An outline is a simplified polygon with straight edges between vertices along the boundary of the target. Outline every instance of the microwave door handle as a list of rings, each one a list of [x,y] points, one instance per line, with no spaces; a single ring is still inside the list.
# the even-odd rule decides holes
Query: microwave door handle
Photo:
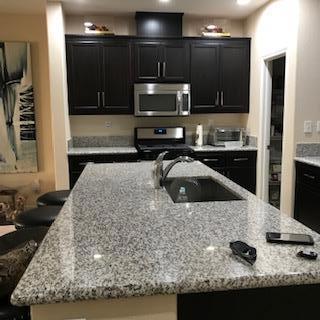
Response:
[[[182,95],[182,92],[178,91],[180,92],[177,92],[177,98],[176,100],[177,106],[176,110],[177,108],[177,115],[182,115],[183,113]]]

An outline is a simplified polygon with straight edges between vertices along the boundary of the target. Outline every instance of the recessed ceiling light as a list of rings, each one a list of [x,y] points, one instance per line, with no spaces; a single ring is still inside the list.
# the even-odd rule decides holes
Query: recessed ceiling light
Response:
[[[164,3],[168,3],[172,0],[159,0],[159,2]]]
[[[250,0],[237,0],[237,4],[240,5],[246,5],[250,3],[252,1]]]

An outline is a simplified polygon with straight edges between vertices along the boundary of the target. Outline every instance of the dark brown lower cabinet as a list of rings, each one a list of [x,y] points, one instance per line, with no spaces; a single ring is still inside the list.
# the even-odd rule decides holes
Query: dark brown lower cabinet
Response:
[[[205,164],[209,167],[215,170],[224,175],[233,181],[251,192],[255,194],[256,192],[256,159],[257,155],[256,151],[244,151],[238,152],[229,151],[225,152],[202,152],[196,153],[196,158],[200,161]]]
[[[295,219],[317,232],[320,232],[320,208],[319,204],[320,194],[320,168],[313,166],[300,163],[296,162],[296,179],[295,202],[295,210],[294,215]]]
[[[314,285],[304,285],[277,287],[249,289],[222,291],[207,293],[184,294],[178,295],[177,307],[178,311],[178,320],[216,320],[214,319],[232,320],[237,319],[242,320],[295,320],[318,319],[319,315],[318,308],[314,307],[318,303],[320,291],[319,283]]]
[[[70,189],[72,189],[79,178],[82,172],[88,163],[103,163],[126,162],[134,162],[138,161],[138,155],[133,153],[125,153],[123,154],[118,154],[96,155],[69,155],[68,157],[69,167]]]

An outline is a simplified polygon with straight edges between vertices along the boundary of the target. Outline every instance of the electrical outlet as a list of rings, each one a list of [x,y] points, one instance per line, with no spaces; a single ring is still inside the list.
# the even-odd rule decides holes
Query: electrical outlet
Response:
[[[304,124],[304,132],[305,134],[309,134],[312,133],[313,130],[312,125],[312,121],[308,120],[309,121],[305,121]]]
[[[317,130],[316,128],[318,134],[319,132],[320,134],[320,122],[318,119],[317,124]]]
[[[107,128],[111,128],[112,127],[112,123],[110,122],[105,122],[105,127]]]

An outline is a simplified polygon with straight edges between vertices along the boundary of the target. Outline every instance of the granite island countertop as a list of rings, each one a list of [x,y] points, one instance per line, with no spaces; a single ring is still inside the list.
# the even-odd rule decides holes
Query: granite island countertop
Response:
[[[305,156],[303,157],[295,157],[295,161],[297,161],[306,164],[318,167],[320,167],[320,157],[314,156]]]
[[[30,305],[71,301],[165,294],[173,294],[262,287],[320,283],[320,260],[309,261],[296,257],[296,253],[304,246],[279,245],[266,243],[265,236],[266,231],[301,233],[311,234],[316,242],[314,250],[320,252],[320,236],[298,222],[288,217],[221,175],[198,162],[176,165],[168,176],[211,176],[241,196],[245,200],[225,202],[174,203],[164,189],[155,191],[151,177],[151,162],[139,163],[89,164],[86,168],[72,191],[60,214],[52,226],[14,292],[11,299],[14,305]],[[254,266],[244,263],[232,255],[229,248],[229,241],[242,240],[257,248],[258,257]]]

